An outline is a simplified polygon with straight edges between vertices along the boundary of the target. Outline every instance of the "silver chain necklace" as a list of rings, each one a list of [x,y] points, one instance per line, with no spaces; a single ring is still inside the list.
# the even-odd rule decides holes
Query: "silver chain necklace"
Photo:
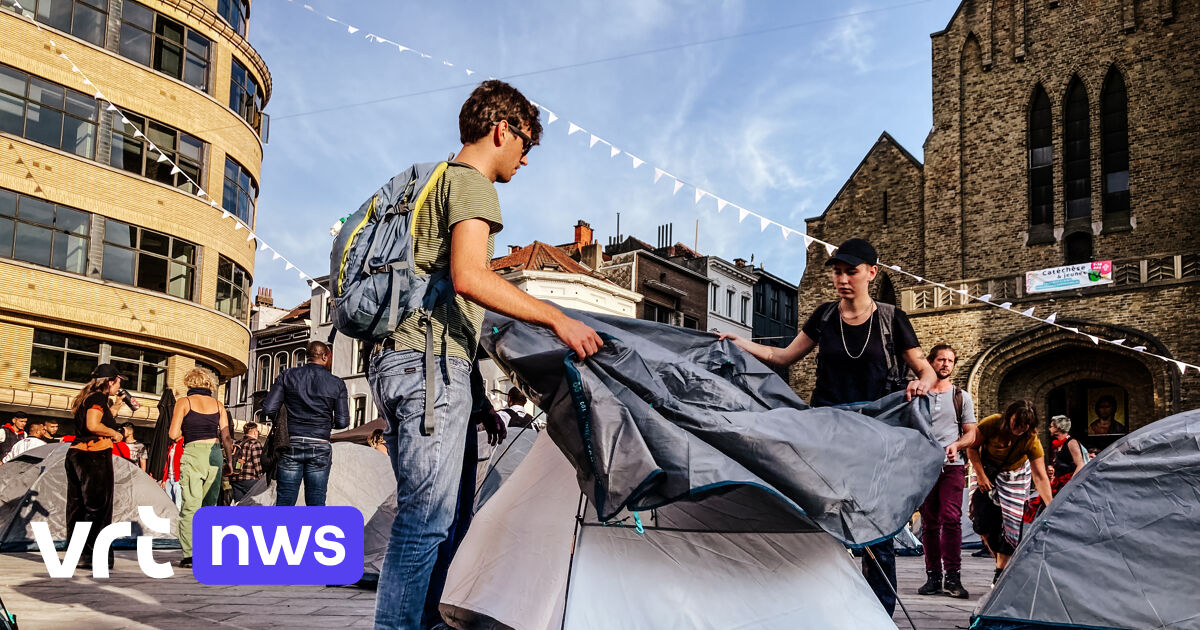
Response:
[[[839,310],[838,317],[839,323],[839,328],[844,349],[849,357],[856,360],[860,358],[865,353],[871,337],[873,319],[876,309],[873,309],[868,320],[868,331],[866,340],[861,351],[856,356],[849,351],[846,341],[844,331],[844,321]]]

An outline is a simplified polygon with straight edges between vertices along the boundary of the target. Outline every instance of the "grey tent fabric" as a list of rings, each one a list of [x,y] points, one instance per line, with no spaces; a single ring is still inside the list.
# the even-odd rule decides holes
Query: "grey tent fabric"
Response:
[[[1200,551],[1196,546],[1200,533],[1200,409],[1161,419],[1120,439],[1087,464],[1064,486],[1044,514],[1028,527],[1022,541],[992,593],[980,605],[974,627],[998,630],[1064,628],[1200,630]]]
[[[494,447],[482,470],[478,473],[473,511],[477,513],[524,459],[532,447],[538,435],[538,431],[531,426],[520,428],[511,428],[505,440]]]
[[[36,548],[34,535],[30,524],[35,521],[47,521],[54,541],[65,541],[67,537],[66,516],[66,498],[67,486],[65,459],[69,444],[56,443],[30,450],[0,466],[0,550],[22,550]],[[113,457],[114,479],[114,499],[113,522],[132,522],[132,536],[147,535],[167,542],[175,540],[175,527],[178,514],[175,505],[154,479],[124,458]],[[157,533],[143,525],[138,514],[138,506],[150,506],[158,517],[171,519],[171,533]]]
[[[899,532],[922,501],[940,472],[943,453],[930,432],[928,403],[922,398],[908,403],[901,392],[856,409],[809,408],[777,374],[727,341],[717,343],[715,335],[640,320],[568,311],[606,337],[605,349],[582,363],[574,361],[551,331],[488,313],[481,343],[493,360],[548,414],[547,432],[576,470],[578,485],[603,522],[625,509],[644,511],[681,501],[702,502],[717,498],[759,508],[775,517],[790,513],[849,545],[870,544]],[[722,523],[710,509],[706,527],[716,530],[776,531],[789,520],[748,523],[741,513],[729,513]]]
[[[364,515],[364,579],[378,575],[396,510],[396,482],[388,456],[373,448],[351,442],[333,442],[332,447],[332,460],[327,489],[326,506],[354,506]],[[242,506],[274,506],[276,498],[276,481],[263,476],[236,505]],[[296,505],[304,505],[303,484]]]

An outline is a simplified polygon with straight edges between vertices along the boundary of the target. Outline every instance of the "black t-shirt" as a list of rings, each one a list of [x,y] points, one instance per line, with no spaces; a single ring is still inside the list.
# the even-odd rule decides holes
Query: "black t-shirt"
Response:
[[[117,430],[117,424],[111,411],[109,397],[103,393],[95,392],[88,397],[75,413],[74,419],[76,427],[76,442],[88,441],[95,438],[104,437],[88,431],[86,420],[87,411],[97,406],[103,413],[102,423],[113,430]]]
[[[835,315],[833,325],[823,330],[823,317],[831,308],[836,309],[838,302],[819,305],[801,330],[815,341],[818,347],[816,382],[810,403],[814,406],[829,406],[874,401],[886,395],[887,362],[879,320],[880,311],[876,310],[865,323],[851,326],[843,321],[838,327],[840,315]],[[895,308],[892,326],[892,338],[898,362],[906,350],[920,346],[907,315],[900,308]],[[857,359],[851,356],[860,354]]]

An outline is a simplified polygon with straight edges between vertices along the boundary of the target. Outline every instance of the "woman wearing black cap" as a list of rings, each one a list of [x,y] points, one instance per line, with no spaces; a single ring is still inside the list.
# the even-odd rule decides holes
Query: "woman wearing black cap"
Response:
[[[893,392],[904,390],[909,398],[926,394],[936,382],[936,374],[925,358],[910,322],[905,313],[895,306],[874,301],[869,294],[869,286],[878,273],[876,250],[866,239],[854,238],[843,242],[825,264],[832,269],[832,282],[840,300],[819,305],[804,325],[800,334],[785,348],[766,346],[730,334],[723,335],[765,363],[777,366],[788,366],[801,360],[818,346],[816,382],[810,401],[813,406],[841,406],[873,401]],[[896,583],[894,555],[891,539],[871,547],[892,586],[888,587],[872,562],[864,556],[864,568],[871,587],[890,614],[895,608],[894,587]],[[908,380],[909,368],[919,377],[914,380]]]
[[[122,377],[115,367],[108,363],[97,366],[91,375],[91,379],[74,399],[72,406],[76,428],[76,437],[65,458],[67,485],[66,518],[68,535],[74,534],[76,522],[91,522],[78,567],[89,570],[92,566],[94,543],[100,531],[112,522],[113,510],[114,476],[112,460],[112,444],[123,440],[123,435],[114,417],[124,403],[117,397],[121,389]]]

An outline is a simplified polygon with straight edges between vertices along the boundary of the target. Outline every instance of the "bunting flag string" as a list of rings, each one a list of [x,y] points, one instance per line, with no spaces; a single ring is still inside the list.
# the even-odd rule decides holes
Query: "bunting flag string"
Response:
[[[1086,337],[1097,345],[1101,342],[1121,347],[1175,364],[1183,374],[1190,368],[1200,371],[1199,366],[1149,352],[1142,345],[1131,348],[1124,345],[1125,339],[1106,340],[1057,323],[1057,312],[1045,318],[1036,317],[1034,307],[1020,312],[1013,310],[1011,302],[996,303],[992,301],[992,295],[972,296],[964,289],[956,289],[903,270],[897,265],[879,263],[920,283],[927,283],[964,296],[969,301],[975,301]],[[653,165],[653,181],[656,185],[665,176],[673,182],[672,195],[677,195],[684,186],[694,189],[694,202],[697,206],[706,196],[715,199],[718,214],[726,207],[732,206],[738,210],[738,220],[741,224],[749,215],[759,219],[761,232],[773,225],[778,227],[785,241],[791,232],[803,235],[806,249],[814,243],[822,244],[829,255],[833,255],[836,246],[740,206],[673,175],[661,168]],[[647,162],[619,149],[611,142],[590,131],[573,121],[568,121],[567,137],[583,131],[589,138],[588,148],[593,149],[598,143],[609,147],[610,159],[624,152],[631,157],[632,168],[636,169]],[[397,46],[400,52],[411,51],[429,60],[432,56],[369,33],[365,37],[370,41],[384,42]],[[549,127],[560,119],[560,115],[541,104],[534,102],[535,106],[546,113]],[[358,29],[330,16],[324,16],[330,21],[346,26],[348,33],[353,35]],[[448,61],[442,61],[446,67],[456,67]],[[311,12],[317,12],[305,3],[304,8]],[[467,74],[474,74],[468,69]]]
[[[193,187],[196,196],[202,200],[207,199],[207,203],[210,207],[221,211],[221,219],[234,219],[234,230],[247,229],[247,242],[257,241],[261,251],[272,251],[274,260],[283,260],[286,264],[285,270],[296,269],[300,279],[314,289],[320,286],[294,264],[252,230],[249,225],[212,200],[200,185],[159,147],[134,126],[126,114],[97,88],[93,94],[96,99],[107,104],[102,106],[105,111],[111,112],[120,123],[128,128],[132,128],[134,137],[142,140],[148,151],[157,154],[156,163],[170,163],[172,175],[181,175]],[[96,85],[69,56],[66,52],[59,49],[55,41],[48,37],[47,41],[52,52],[68,64],[72,73],[80,77],[81,83],[87,86]],[[46,33],[40,24],[25,14],[25,10],[18,0],[9,0],[18,12],[18,16],[32,24],[39,32]],[[328,298],[329,292],[325,287],[320,287]],[[350,27],[350,34],[358,30]],[[40,187],[34,192],[40,192]]]

